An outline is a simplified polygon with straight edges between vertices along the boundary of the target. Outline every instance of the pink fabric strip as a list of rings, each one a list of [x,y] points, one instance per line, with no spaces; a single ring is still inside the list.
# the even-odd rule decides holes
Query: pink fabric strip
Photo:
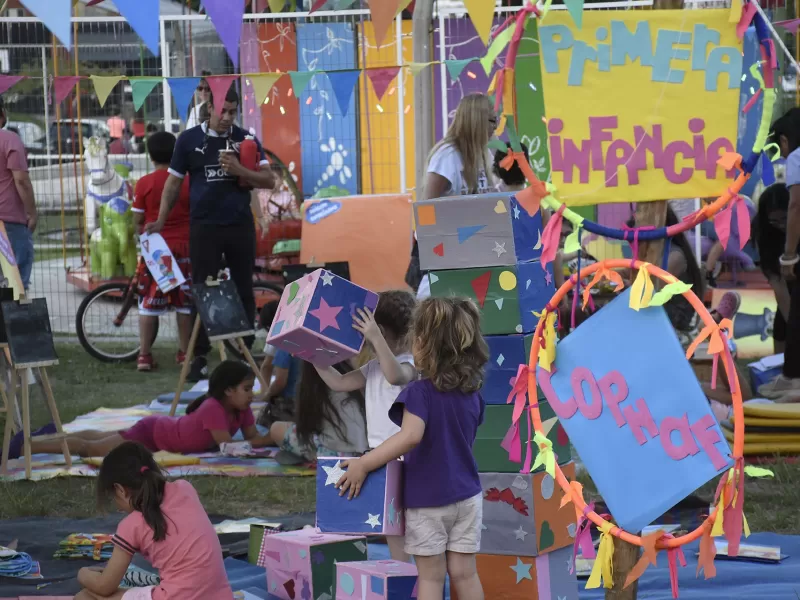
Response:
[[[742,111],[743,114],[747,114],[755,105],[758,99],[762,95],[762,90],[760,87],[756,92],[748,101],[743,108]]]
[[[552,600],[552,596],[549,558],[550,554],[542,554],[535,559],[535,568],[538,591],[538,600]]]

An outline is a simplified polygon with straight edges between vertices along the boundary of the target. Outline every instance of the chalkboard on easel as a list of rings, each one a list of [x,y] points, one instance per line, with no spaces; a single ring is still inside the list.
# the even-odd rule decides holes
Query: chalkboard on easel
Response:
[[[192,285],[192,297],[199,316],[211,342],[249,336],[255,335],[252,318],[248,318],[240,297],[234,283],[230,280],[215,282],[209,282]]]
[[[0,304],[7,302],[13,302],[15,293],[13,288],[4,287],[0,289]],[[0,310],[0,348],[8,345],[7,337],[3,319],[2,310]]]
[[[0,303],[4,331],[9,348],[13,365],[16,369],[42,367],[58,364],[58,358],[55,350],[46,299],[41,298],[28,301],[5,301]]]

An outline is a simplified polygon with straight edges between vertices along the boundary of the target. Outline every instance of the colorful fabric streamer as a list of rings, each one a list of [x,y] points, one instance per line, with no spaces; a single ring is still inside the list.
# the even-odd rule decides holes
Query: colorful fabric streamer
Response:
[[[595,503],[591,503],[585,507],[584,512],[577,521],[575,541],[573,547],[573,558],[577,558],[579,554],[586,559],[594,559],[597,555],[592,541],[591,532],[592,523],[586,515],[590,512],[594,511]],[[570,573],[574,573],[574,560],[570,567]]]
[[[705,527],[702,536],[700,540],[698,562],[696,572],[696,577],[698,577],[702,568],[705,580],[707,580],[716,576],[716,568],[714,563],[714,559],[716,554],[716,546],[712,536],[710,527]]]
[[[654,293],[654,285],[651,279],[648,271],[649,263],[643,263],[639,270],[636,278],[631,286],[631,290],[629,302],[629,307],[638,312],[640,309],[649,307]]]
[[[745,537],[749,537],[750,531],[743,509],[744,495],[744,482],[743,457],[736,459],[734,466],[728,471],[727,476],[723,477],[719,484],[715,495],[716,517],[710,534],[715,537],[724,536],[728,542],[728,556],[733,557],[738,555],[741,537],[744,532]]]
[[[662,288],[661,290],[654,294],[648,306],[662,306],[668,302],[672,297],[679,294],[683,294],[691,290],[692,285],[678,280],[675,280]]]
[[[512,388],[507,398],[507,405],[514,401],[513,422],[516,423],[521,416],[526,404],[528,387],[528,366],[520,363],[516,377],[511,382]]]
[[[656,566],[657,562],[657,556],[658,550],[656,547],[657,542],[664,535],[664,531],[660,529],[650,534],[642,536],[641,543],[643,554],[628,574],[623,587],[626,588],[639,579],[650,565]]]
[[[596,285],[601,282],[602,279],[606,279],[615,285],[615,292],[620,292],[624,287],[624,281],[619,273],[611,269],[603,267],[594,272],[594,276],[587,286],[583,289],[583,302],[582,307],[585,311],[587,304],[591,299],[590,290]]]
[[[714,219],[714,225],[718,238],[724,249],[727,249],[731,233],[731,225],[733,216],[735,211],[737,222],[740,250],[744,248],[750,237],[751,229],[749,211],[747,206],[742,197],[737,194],[733,198],[732,202],[725,208],[718,213]]]
[[[546,270],[547,264],[554,260],[560,244],[560,236],[562,228],[563,213],[566,206],[562,204],[556,212],[550,218],[542,233],[542,251],[540,259],[540,263],[543,270]]]
[[[555,361],[557,337],[555,329],[555,323],[557,316],[555,312],[547,312],[540,340],[540,347],[538,357],[538,366],[551,373],[551,364]],[[534,313],[537,317],[542,318],[542,313]]]
[[[614,544],[612,533],[613,525],[607,522],[600,529],[601,533],[599,546],[596,559],[585,589],[595,589],[600,587],[601,582],[604,588],[609,589],[613,588],[613,566]]]
[[[544,435],[538,431],[534,435],[533,439],[538,448],[538,453],[531,470],[532,471],[540,466],[544,467],[545,472],[555,479],[556,475],[555,470],[555,455],[552,446],[552,442]]]

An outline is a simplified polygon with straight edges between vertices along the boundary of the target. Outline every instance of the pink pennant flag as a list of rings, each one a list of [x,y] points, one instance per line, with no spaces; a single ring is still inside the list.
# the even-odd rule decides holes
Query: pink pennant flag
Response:
[[[76,84],[83,77],[79,76],[56,76],[54,78],[53,89],[54,101],[57,106],[62,103],[72,91]]]
[[[388,87],[396,77],[401,68],[402,67],[396,66],[395,67],[373,68],[367,70],[367,75],[371,82],[379,101],[382,99]]]
[[[540,261],[543,270],[546,270],[547,264],[554,260],[559,246],[560,236],[562,228],[563,213],[566,206],[562,203],[557,212],[551,216],[542,234],[542,251]]]
[[[738,242],[740,246],[740,250],[743,249],[750,237],[750,217],[748,208],[745,202],[740,196],[736,196],[729,205],[718,213],[714,220],[714,226],[719,240],[724,249],[727,249],[730,238],[732,234],[732,221],[735,210],[737,225]]]
[[[221,76],[207,76],[205,79],[209,85],[213,98],[213,106],[215,113],[219,116],[221,114],[225,98],[233,82],[238,76],[236,75],[223,75]]]
[[[315,0],[309,12],[309,14],[311,14],[319,10],[326,4],[327,0]]]
[[[26,76],[22,76],[0,75],[0,94],[2,94],[22,80],[27,78]]]
[[[773,25],[782,28],[788,32],[794,34],[796,34],[800,25],[800,18],[775,22],[774,21]]]

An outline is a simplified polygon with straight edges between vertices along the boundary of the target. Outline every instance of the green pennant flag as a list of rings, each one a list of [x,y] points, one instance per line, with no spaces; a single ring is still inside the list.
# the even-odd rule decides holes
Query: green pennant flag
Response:
[[[137,77],[135,78],[130,78],[134,107],[136,111],[140,110],[143,105],[146,98],[158,84],[162,83],[163,78],[159,77]]]
[[[313,77],[317,74],[323,71],[289,71],[295,96],[299,99],[300,96],[306,88]]]
[[[514,118],[512,116],[508,116],[506,124],[506,129],[508,137],[511,147],[514,152],[522,152],[522,148],[521,146],[520,139],[517,132]]]
[[[446,60],[445,63],[448,72],[452,80],[456,81],[460,76],[467,64],[476,59],[472,58],[467,58],[469,59],[450,60]]]
[[[491,73],[492,67],[495,61],[501,52],[510,42],[516,29],[516,23],[507,27],[493,40],[485,56],[480,61],[487,76]]]
[[[98,99],[100,106],[104,106],[111,92],[118,83],[127,77],[121,75],[117,76],[103,76],[91,75],[90,78],[94,86],[96,95]]]
[[[577,28],[580,30],[582,29],[582,18],[584,6],[584,0],[564,0],[565,5]]]

